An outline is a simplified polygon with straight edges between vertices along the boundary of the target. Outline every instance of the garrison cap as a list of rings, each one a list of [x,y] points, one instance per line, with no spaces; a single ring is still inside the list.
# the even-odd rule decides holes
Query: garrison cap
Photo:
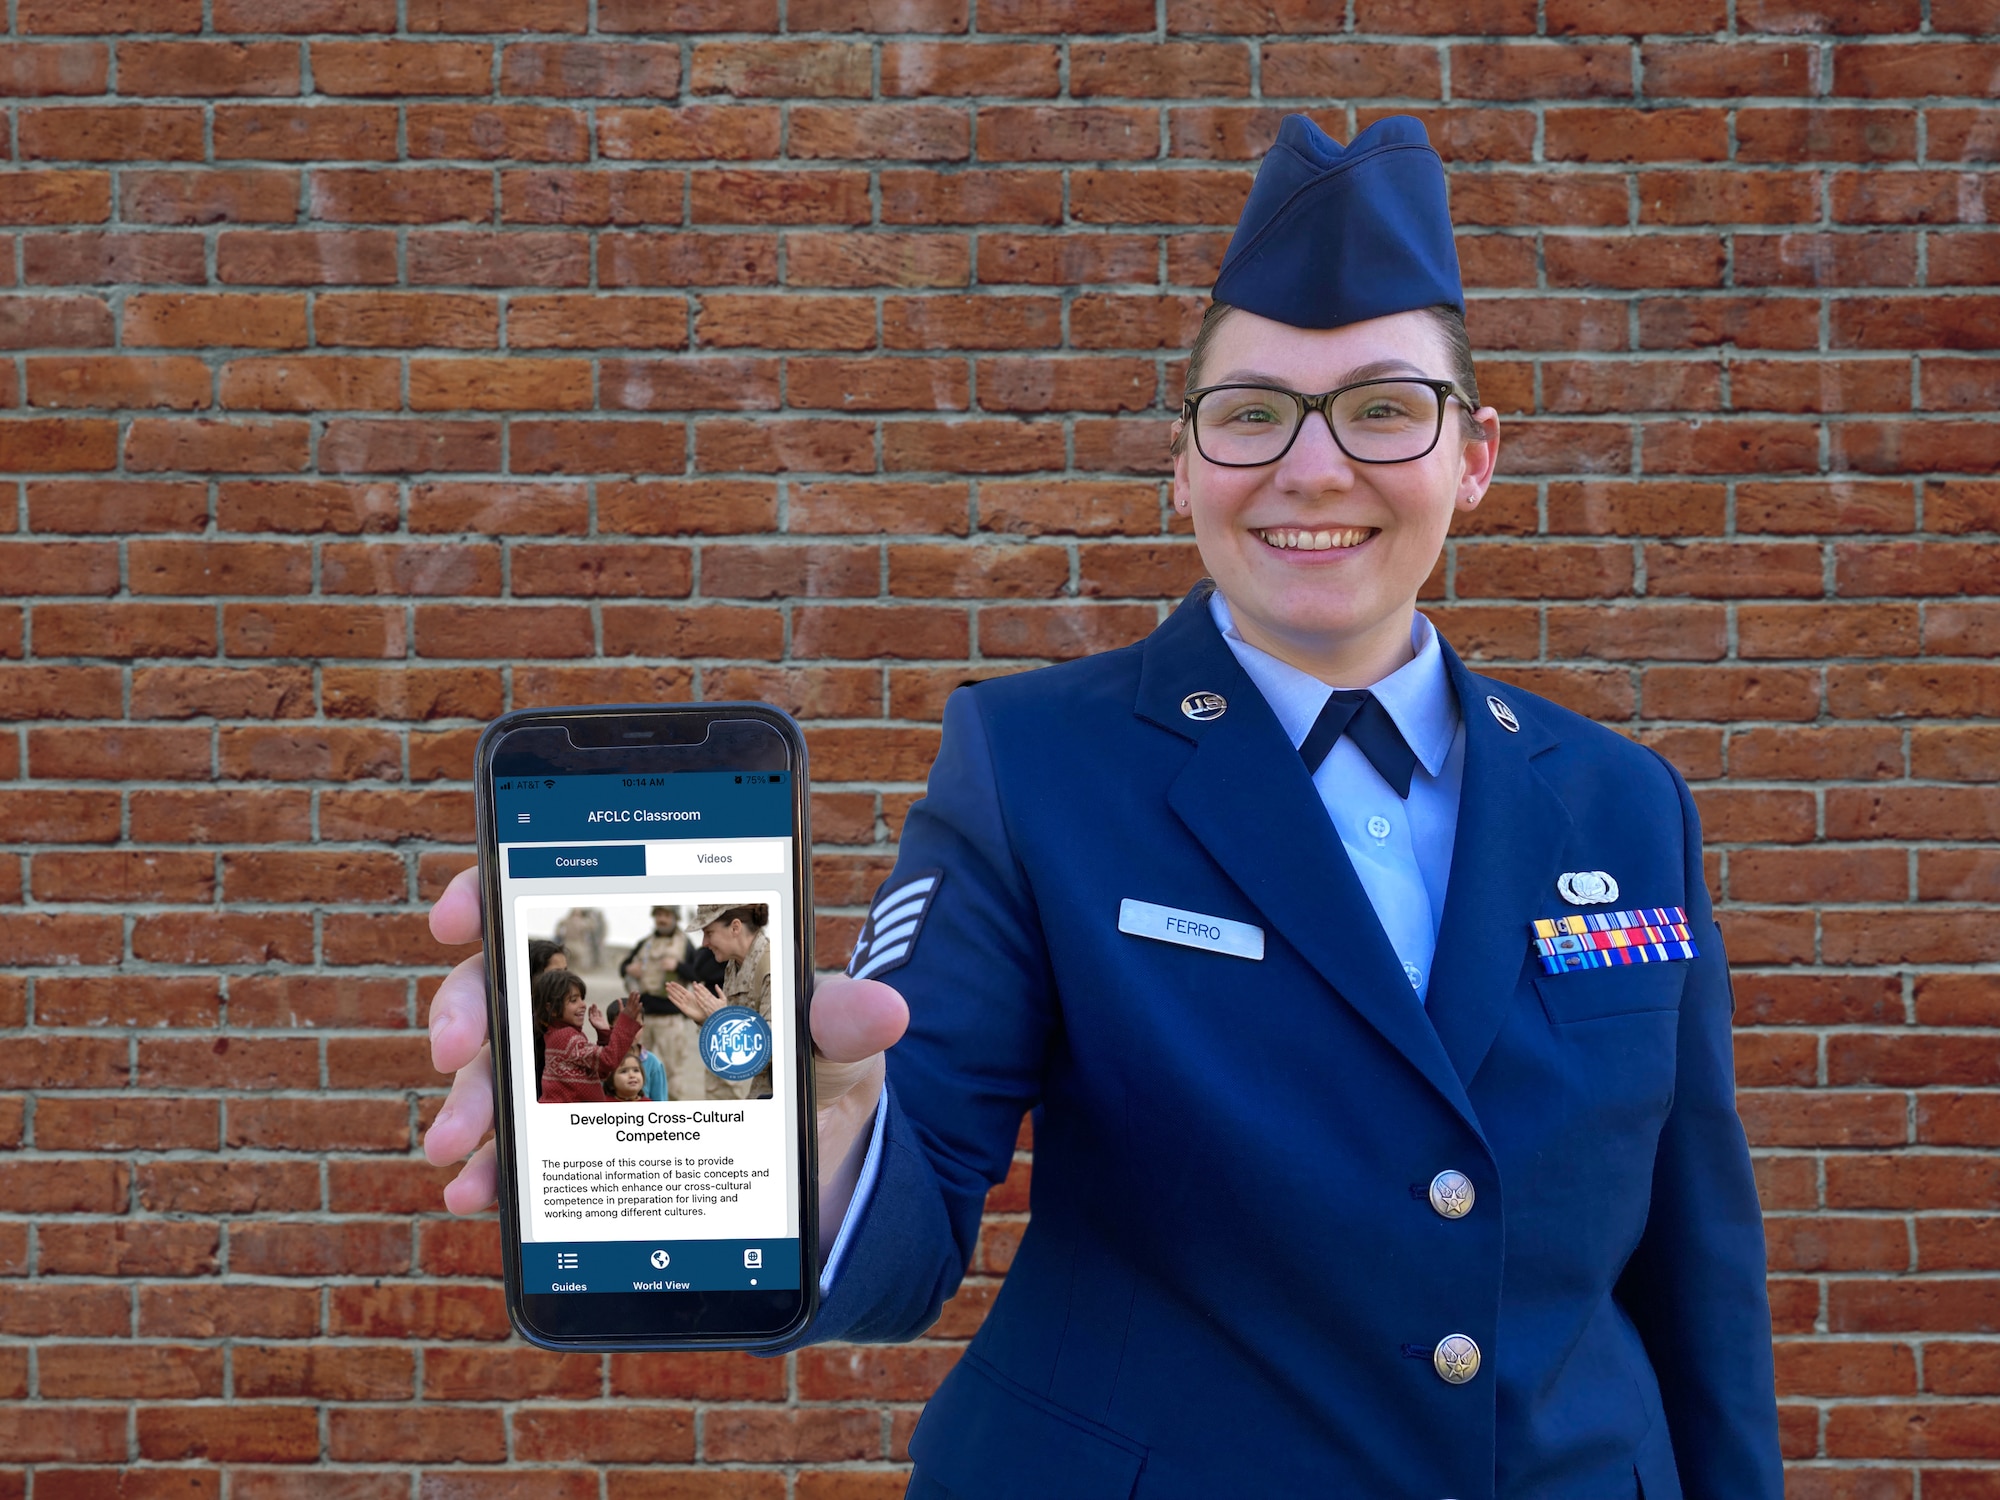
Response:
[[[1418,118],[1392,115],[1373,123],[1343,148],[1303,114],[1285,116],[1275,143],[1265,156],[1213,288],[1213,299],[1296,327],[1331,328],[1404,311],[1446,305],[1465,310],[1442,164]]]

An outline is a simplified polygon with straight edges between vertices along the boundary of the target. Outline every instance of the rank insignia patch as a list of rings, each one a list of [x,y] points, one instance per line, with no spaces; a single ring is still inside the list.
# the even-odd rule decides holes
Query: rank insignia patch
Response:
[[[878,894],[855,946],[847,971],[852,978],[873,978],[896,968],[908,960],[923,922],[942,880],[943,871],[933,868]]]
[[[1690,936],[1684,908],[1654,908],[1538,919],[1531,924],[1534,948],[1545,973],[1552,974],[1630,965],[1689,960],[1700,955]]]

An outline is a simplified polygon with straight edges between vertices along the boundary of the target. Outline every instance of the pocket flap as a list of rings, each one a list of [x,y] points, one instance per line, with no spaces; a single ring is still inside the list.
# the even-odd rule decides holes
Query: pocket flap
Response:
[[[1681,961],[1575,971],[1555,975],[1537,974],[1532,978],[1551,1023],[1561,1024],[1650,1011],[1678,1010],[1690,964]]]
[[[964,1500],[1011,1500],[1018,1496],[1039,1500],[1128,1500],[1145,1461],[1146,1450],[1029,1392],[970,1353],[961,1360],[929,1402],[910,1440],[911,1454],[924,1473]]]

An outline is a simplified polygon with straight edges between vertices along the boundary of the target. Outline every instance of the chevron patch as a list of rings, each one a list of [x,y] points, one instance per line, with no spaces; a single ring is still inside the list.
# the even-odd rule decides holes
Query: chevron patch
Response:
[[[854,978],[874,978],[908,962],[924,920],[942,882],[942,869],[922,871],[877,895],[848,965],[847,973]]]

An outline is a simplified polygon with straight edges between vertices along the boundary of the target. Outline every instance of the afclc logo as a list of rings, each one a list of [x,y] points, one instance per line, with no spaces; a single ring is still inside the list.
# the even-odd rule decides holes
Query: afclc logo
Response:
[[[701,1027],[698,1043],[703,1064],[719,1077],[732,1082],[751,1079],[768,1065],[771,1051],[770,1030],[763,1017],[745,1006],[727,1006],[713,1013]]]

